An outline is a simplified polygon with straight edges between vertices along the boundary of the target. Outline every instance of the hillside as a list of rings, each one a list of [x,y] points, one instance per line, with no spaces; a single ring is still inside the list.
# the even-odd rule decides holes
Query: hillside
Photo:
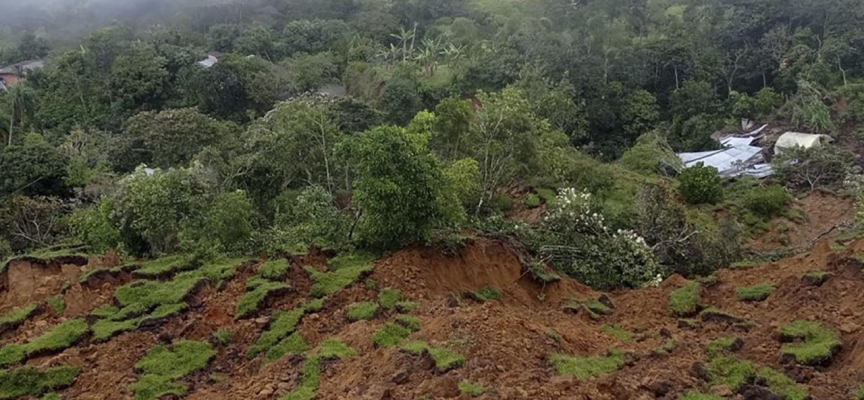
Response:
[[[479,238],[452,257],[432,248],[411,248],[380,258],[367,270],[364,257],[328,259],[323,253],[292,257],[284,270],[279,262],[241,261],[222,266],[206,265],[191,270],[180,261],[117,268],[111,257],[23,258],[9,261],[0,281],[4,322],[9,313],[35,303],[39,307],[16,323],[3,323],[0,363],[33,367],[42,372],[65,365],[81,369],[78,375],[64,384],[57,381],[30,393],[57,391],[63,399],[131,399],[133,387],[141,398],[160,393],[188,393],[187,399],[468,399],[466,381],[486,389],[479,399],[680,399],[689,391],[714,392],[729,398],[769,399],[762,386],[787,398],[848,399],[863,381],[864,349],[860,340],[861,303],[863,241],[850,242],[845,248],[822,241],[809,253],[751,269],[719,269],[714,280],[704,280],[691,320],[670,316],[670,294],[688,283],[674,275],[658,287],[601,294],[567,278],[543,287],[524,274],[517,257],[503,244]],[[814,321],[837,335],[842,346],[812,367],[782,358],[777,331],[796,320]],[[248,317],[235,318],[238,303],[261,278],[280,284]],[[759,379],[766,371],[735,377],[718,364],[740,359],[784,374],[790,378]],[[740,302],[735,290],[761,283],[777,287],[763,302]],[[153,347],[178,358],[160,363],[161,376],[142,378],[149,371],[143,359]],[[38,380],[14,383],[0,376],[0,398],[13,398],[22,385],[38,389]],[[364,318],[350,323],[345,314],[358,302],[379,303],[377,312],[352,314]],[[600,358],[608,353],[608,358],[570,359],[562,375],[549,363],[551,354]],[[58,338],[58,327],[68,328],[77,319],[85,326],[59,343],[42,346]],[[157,316],[156,303],[170,301],[175,296],[184,306]],[[113,319],[138,323],[105,335],[105,321]],[[209,276],[172,293],[146,293],[176,286],[193,276]],[[119,308],[133,299],[144,305],[149,295],[152,305],[126,314]],[[16,343],[29,349],[24,362],[7,358]],[[201,342],[202,349],[183,356],[189,341]],[[323,296],[323,304],[314,305],[312,293]],[[62,312],[51,308],[58,298],[63,302]],[[741,339],[723,344],[719,339]]]

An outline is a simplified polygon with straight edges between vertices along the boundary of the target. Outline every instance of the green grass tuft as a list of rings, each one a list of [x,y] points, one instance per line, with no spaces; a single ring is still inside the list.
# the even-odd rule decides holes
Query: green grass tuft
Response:
[[[326,273],[309,266],[305,267],[305,269],[313,283],[311,290],[311,295],[318,298],[334,293],[346,287],[355,282],[365,274],[371,271],[372,267],[371,263],[363,263],[361,264],[352,264],[343,266],[336,270]]]
[[[237,304],[235,314],[235,319],[241,319],[249,316],[258,311],[264,301],[271,295],[278,292],[289,289],[288,285],[284,283],[278,282],[265,281],[253,290],[245,294]]]
[[[106,304],[95,309],[89,315],[99,318],[109,318],[115,316],[120,310],[119,308],[110,304]]]
[[[379,305],[374,302],[358,302],[350,305],[347,310],[346,317],[349,321],[370,320],[374,318],[379,309]]]
[[[549,361],[559,374],[576,376],[579,379],[583,380],[594,377],[598,377],[619,370],[624,364],[623,353],[611,350],[607,356],[599,357],[575,357],[562,354],[553,354],[549,356]]]
[[[377,254],[366,252],[356,251],[341,254],[329,260],[327,263],[328,270],[332,272],[348,268],[354,268],[370,266],[377,257]]]
[[[738,288],[737,291],[738,300],[750,302],[757,302],[766,300],[776,289],[776,287],[770,284],[758,284],[753,286]]]
[[[84,319],[77,319],[64,322],[38,337],[23,345],[13,344],[9,344],[0,349],[0,366],[6,366],[17,363],[24,360],[31,355],[60,351],[72,346],[87,334],[90,330],[88,325]]]
[[[206,264],[193,271],[183,273],[181,276],[186,277],[203,277],[209,280],[214,286],[218,286],[234,277],[238,267],[246,261],[245,259],[223,259]]]
[[[725,352],[729,351],[733,351],[740,343],[739,339],[730,337],[726,337],[709,342],[706,346],[706,351],[709,357],[713,357],[721,355]]]
[[[659,355],[668,354],[672,352],[677,346],[674,341],[670,339],[671,340],[666,340],[663,344],[653,349],[653,353]]]
[[[258,269],[257,276],[269,280],[276,281],[284,279],[288,272],[290,267],[288,260],[284,259],[277,259],[268,261],[260,265]]]
[[[402,297],[402,291],[395,289],[391,289],[383,289],[378,295],[378,300],[382,308],[390,310],[392,308],[401,301]]]
[[[188,309],[188,305],[185,303],[179,303],[175,304],[164,304],[157,307],[149,314],[142,318],[141,324],[148,321],[159,320],[173,316],[178,314]]]
[[[264,358],[264,363],[268,363],[276,361],[287,355],[299,355],[309,350],[310,348],[299,332],[295,332],[290,335],[268,350]]]
[[[13,370],[6,370],[0,371],[0,399],[15,399],[27,396],[38,396],[52,390],[61,389],[72,385],[77,377],[82,372],[80,368],[69,366],[62,366],[42,370],[31,367],[24,367]]]
[[[488,287],[470,292],[472,298],[476,300],[481,302],[497,300],[501,300],[501,293],[496,289],[491,287]]]
[[[800,339],[803,342],[791,343],[785,344],[781,349],[782,354],[794,357],[795,361],[801,364],[810,365],[819,365],[830,360],[833,355],[838,351],[842,344],[838,334],[831,330],[825,328],[816,322],[799,320],[780,328],[778,332],[781,337],[788,340]]]
[[[548,205],[554,204],[557,200],[557,195],[555,190],[547,188],[539,188],[534,190],[540,198]]]
[[[223,347],[228,345],[231,341],[233,334],[230,330],[226,329],[220,329],[212,334],[213,341],[218,345]]]
[[[58,295],[59,296],[53,296],[46,299],[46,302],[56,314],[60,314],[64,311],[66,306],[64,301],[62,297]]]
[[[426,350],[434,362],[437,371],[443,373],[455,368],[462,367],[465,362],[465,358],[462,356],[446,348],[435,348],[431,347]]]
[[[97,321],[92,325],[93,337],[94,341],[99,342],[103,342],[108,340],[115,336],[118,333],[131,331],[136,329],[141,320],[142,319],[131,319],[133,320],[119,321],[101,320]]]
[[[335,338],[328,338],[319,345],[318,356],[324,359],[331,359],[335,358],[342,359],[355,356],[357,351],[340,340]]]
[[[395,307],[397,311],[401,312],[406,313],[410,312],[414,310],[419,306],[416,302],[408,301],[400,301],[395,304]]]
[[[396,323],[414,332],[419,331],[421,327],[421,323],[419,318],[413,316],[407,315],[400,315],[396,317]]]
[[[864,400],[864,384],[862,384],[859,388],[857,392],[855,394],[854,400]]]
[[[685,317],[693,315],[698,311],[701,287],[698,283],[692,282],[688,282],[685,286],[670,293],[668,307],[670,314],[677,317]]]
[[[51,393],[49,393],[43,396],[40,400],[62,400],[62,398],[57,393],[53,392]]]
[[[464,380],[459,383],[458,387],[460,392],[460,394],[467,395],[474,397],[480,396],[488,391],[488,388],[478,384],[473,383],[467,380]]]
[[[174,382],[198,370],[205,368],[209,362],[216,354],[209,343],[193,341],[178,341],[170,348],[161,344],[151,348],[135,365],[135,369],[142,371],[139,380],[130,386],[130,390],[135,393],[135,400],[154,400],[166,395],[171,394],[182,396],[186,394],[187,388]]]
[[[426,342],[418,341],[412,341],[403,344],[400,347],[401,350],[413,355],[421,355],[428,349],[428,345]]]
[[[752,381],[760,382],[770,391],[776,395],[782,396],[787,400],[802,400],[808,397],[807,391],[787,376],[768,367],[756,368],[751,362],[726,356],[716,356],[709,362],[707,371],[709,378],[709,383],[713,386],[722,385],[736,391],[742,384]]]
[[[546,331],[546,336],[552,339],[557,342],[559,342],[563,340],[562,336],[556,331],[552,329]]]
[[[610,325],[604,325],[602,328],[602,332],[619,340],[623,342],[633,342],[633,337],[632,333],[618,326]]]
[[[398,345],[411,334],[410,330],[400,325],[392,323],[387,323],[380,329],[374,333],[372,339],[373,343],[376,347],[383,348],[390,347]]]
[[[311,355],[306,359],[301,372],[301,381],[297,388],[293,391],[280,398],[280,400],[312,400],[316,398],[320,382],[320,370],[321,366],[320,359],[317,355]]]
[[[13,310],[1,316],[0,317],[0,333],[17,328],[19,326],[26,320],[36,314],[39,310],[39,303],[31,303],[26,306]]]
[[[182,303],[187,296],[205,279],[201,277],[188,275],[182,275],[168,282],[146,281],[138,281],[123,286],[117,289],[114,296],[122,307],[133,305],[139,308],[145,312],[160,305],[167,304],[175,304]]]

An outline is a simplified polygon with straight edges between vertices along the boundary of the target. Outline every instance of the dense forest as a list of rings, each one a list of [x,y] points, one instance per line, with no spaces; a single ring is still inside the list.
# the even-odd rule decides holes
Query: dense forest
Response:
[[[183,252],[201,257],[307,251],[308,247],[389,250],[420,243],[455,250],[475,233],[507,238],[524,251],[530,265],[548,264],[595,287],[638,287],[670,274],[700,275],[743,257],[741,242],[764,229],[768,219],[789,213],[793,195],[818,188],[852,192],[861,187],[853,150],[864,137],[864,2],[857,0],[374,0],[124,1],[96,0],[10,3],[0,17],[0,65],[43,59],[45,68],[22,71],[24,79],[0,93],[0,253],[3,257],[70,242],[83,243],[95,252],[116,249],[127,256],[142,257]],[[719,148],[711,134],[740,131],[741,119],[777,124],[790,130],[831,135],[841,146],[791,152],[774,160],[776,175],[770,180],[741,179],[729,184],[711,167],[683,168],[675,153]],[[540,218],[518,218],[540,209]]]

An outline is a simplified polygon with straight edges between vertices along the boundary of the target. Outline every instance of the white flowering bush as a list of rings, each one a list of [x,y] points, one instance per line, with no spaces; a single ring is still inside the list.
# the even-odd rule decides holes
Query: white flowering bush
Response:
[[[650,248],[642,237],[631,231],[625,230],[611,230],[605,223],[605,219],[592,195],[586,191],[568,188],[560,190],[555,206],[549,209],[544,219],[544,228],[553,242],[540,247],[540,252],[561,271],[591,287],[604,290],[625,287],[635,288],[650,284],[662,276],[662,271]]]

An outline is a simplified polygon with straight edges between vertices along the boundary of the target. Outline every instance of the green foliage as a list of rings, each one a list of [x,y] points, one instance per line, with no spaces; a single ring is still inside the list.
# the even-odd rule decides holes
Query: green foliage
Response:
[[[0,333],[17,328],[23,322],[34,315],[39,311],[39,303],[32,303],[22,307],[14,309],[0,316]]]
[[[540,206],[542,204],[541,199],[539,196],[533,193],[529,193],[524,197],[523,202],[524,206],[528,207],[529,208],[536,208]]]
[[[75,320],[69,320],[54,327],[52,329],[22,345],[16,344],[8,344],[0,348],[0,366],[8,366],[23,361],[28,357],[32,355],[60,351],[70,347],[80,340],[91,331],[84,318]]]
[[[472,397],[476,397],[481,395],[487,392],[490,388],[477,384],[473,383],[467,380],[464,380],[459,383],[458,387],[461,394],[468,395]]]
[[[349,321],[368,320],[374,319],[375,315],[379,309],[379,305],[374,302],[358,302],[350,305],[347,310],[346,316]]]
[[[66,190],[63,180],[66,174],[67,158],[51,145],[40,135],[34,133],[25,135],[21,144],[16,143],[4,147],[0,153],[0,194],[7,195],[15,193],[23,195],[62,195]]]
[[[772,160],[772,165],[778,179],[791,189],[796,190],[812,190],[820,188],[836,189],[843,183],[850,171],[852,165],[857,158],[855,154],[847,150],[832,146],[825,145],[807,149],[799,147],[786,149]]]
[[[323,301],[318,300],[314,300],[303,304],[288,312],[278,311],[274,313],[270,325],[267,330],[263,332],[256,342],[247,350],[246,357],[250,359],[263,352],[274,347],[284,339],[293,333],[302,319],[307,313],[319,310],[323,307]]]
[[[168,256],[143,262],[140,267],[132,272],[136,277],[153,278],[168,275],[189,268],[193,266],[190,255],[180,254],[176,255]]]
[[[575,357],[562,354],[553,354],[548,357],[550,363],[560,375],[570,375],[575,376],[582,381],[594,377],[598,377],[615,371],[623,367],[624,363],[623,354],[617,351],[610,351],[607,356],[599,357]]]
[[[308,273],[313,283],[310,293],[315,297],[319,298],[336,292],[350,285],[358,280],[365,274],[372,270],[372,264],[358,263],[356,265],[346,266],[331,272],[326,273],[309,266],[305,267],[306,272]]]
[[[135,364],[135,368],[142,372],[139,380],[130,386],[130,390],[134,393],[136,400],[144,400],[157,399],[168,394],[182,396],[186,394],[187,388],[183,385],[175,382],[195,371],[205,368],[209,362],[216,354],[209,343],[192,341],[179,341],[169,347],[161,344],[152,348]]]
[[[50,306],[54,313],[60,314],[64,311],[66,306],[62,296],[57,296],[53,296],[46,299],[46,303]]]
[[[233,255],[243,254],[250,250],[256,212],[252,203],[244,191],[235,191],[217,195],[207,207],[199,219],[189,221],[183,225],[180,234],[181,246],[191,251],[195,251],[204,255],[235,254]]]
[[[378,300],[381,306],[386,309],[391,309],[398,303],[402,300],[402,294],[401,290],[387,288],[380,291],[378,295]]]
[[[671,172],[681,171],[683,168],[681,161],[668,144],[663,136],[655,132],[640,135],[634,146],[627,150],[618,161],[620,165],[627,169],[640,174],[653,175],[664,175]]]
[[[623,342],[630,342],[634,340],[632,333],[616,325],[605,325],[601,328],[602,332],[619,340]]]
[[[392,347],[398,345],[411,334],[410,330],[400,325],[392,323],[386,323],[384,326],[373,334],[372,341],[375,346],[381,348]]]
[[[419,305],[415,302],[409,301],[400,301],[395,304],[395,307],[397,311],[406,313],[415,310],[418,306]]]
[[[112,216],[115,207],[114,201],[109,198],[101,198],[99,202],[89,207],[77,209],[65,219],[67,223],[73,232],[75,239],[80,242],[85,244],[89,248],[96,252],[103,252],[113,248],[118,248],[121,244],[123,239],[120,231],[113,221]]]
[[[697,282],[689,282],[684,286],[670,293],[668,306],[670,314],[674,316],[683,317],[689,316],[694,314],[698,311],[701,287]]]
[[[501,299],[501,293],[497,289],[490,287],[486,287],[481,289],[470,292],[471,297],[481,302],[492,301]]]
[[[777,288],[771,284],[759,284],[753,286],[738,288],[736,293],[739,300],[754,302],[763,301],[769,297]]]
[[[744,206],[752,212],[763,217],[768,218],[784,214],[793,197],[783,186],[774,185],[762,186],[753,189],[748,193],[744,199]]]
[[[354,203],[364,211],[357,228],[359,237],[374,247],[391,248],[426,239],[433,227],[442,224],[442,211],[439,206],[438,198],[443,185],[441,171],[436,160],[426,149],[424,138],[410,136],[404,129],[390,126],[376,128],[355,137],[350,143],[350,157],[357,176],[354,185]]]
[[[438,348],[430,347],[426,349],[435,364],[436,370],[441,373],[444,373],[452,369],[462,367],[465,362],[465,358],[462,356],[446,348]]]
[[[280,400],[312,400],[316,398],[320,382],[320,358],[316,355],[310,355],[306,360],[301,371],[301,380],[297,388],[291,392],[280,398]]]
[[[426,342],[418,341],[411,341],[404,344],[400,346],[400,349],[410,354],[415,355],[422,355],[429,347]]]
[[[276,281],[284,279],[287,274],[290,267],[288,260],[284,259],[277,259],[275,260],[271,260],[260,265],[258,269],[257,276],[261,277],[268,280]]]
[[[304,250],[313,245],[325,248],[342,249],[348,243],[349,228],[351,224],[349,216],[338,208],[335,204],[333,196],[324,188],[319,186],[313,186],[304,189],[299,195],[289,201],[279,201],[283,197],[277,198],[278,209],[274,218],[273,234],[280,240],[274,245],[287,249],[299,248]]]
[[[229,133],[229,126],[201,113],[196,108],[166,109],[160,112],[146,111],[135,115],[126,122],[123,131],[123,144],[129,147],[120,151],[131,156],[129,160],[118,160],[124,163],[119,168],[129,170],[142,163],[165,169],[185,165],[204,148],[215,144]]]
[[[413,316],[407,315],[400,315],[396,317],[396,322],[406,328],[410,330],[415,332],[420,330],[421,326],[421,322],[420,322],[419,318]]]
[[[738,389],[743,384],[751,380],[762,381],[770,392],[789,400],[802,400],[808,397],[807,391],[787,376],[783,374],[766,367],[757,368],[749,362],[726,356],[718,356],[710,360],[707,367],[710,385],[722,385],[734,390]]]
[[[780,328],[777,333],[783,338],[790,340],[798,339],[802,340],[801,342],[789,343],[784,345],[781,350],[781,354],[793,357],[796,362],[807,365],[818,365],[828,362],[839,349],[842,343],[838,334],[831,330],[823,327],[819,324],[811,321],[797,320],[790,324]]]
[[[678,191],[685,201],[691,204],[715,204],[722,200],[723,196],[722,181],[716,168],[709,166],[705,166],[701,163],[684,170],[678,177],[679,184]]]
[[[352,357],[357,355],[357,351],[338,339],[332,338],[328,338],[321,343],[318,348],[318,356],[324,359],[331,359],[335,358],[342,359]]]
[[[62,400],[62,399],[58,394],[51,392],[53,393],[49,393],[43,396],[40,400]]]
[[[57,390],[72,385],[81,371],[79,367],[65,366],[59,366],[42,370],[31,367],[22,367],[17,369],[0,371],[0,399],[14,399],[29,396],[38,396],[51,390]]]
[[[864,399],[864,385],[862,385],[855,394],[854,400],[860,400]]]
[[[252,290],[248,292],[238,301],[235,312],[235,319],[240,319],[245,318],[258,311],[264,301],[270,296],[290,288],[290,286],[284,283],[264,280]]]
[[[310,348],[299,332],[295,332],[280,341],[274,346],[268,349],[263,360],[264,363],[268,363],[276,361],[287,355],[299,355],[306,351]]]
[[[213,341],[218,345],[223,347],[228,345],[231,341],[233,334],[231,330],[225,329],[220,329],[212,334]]]

